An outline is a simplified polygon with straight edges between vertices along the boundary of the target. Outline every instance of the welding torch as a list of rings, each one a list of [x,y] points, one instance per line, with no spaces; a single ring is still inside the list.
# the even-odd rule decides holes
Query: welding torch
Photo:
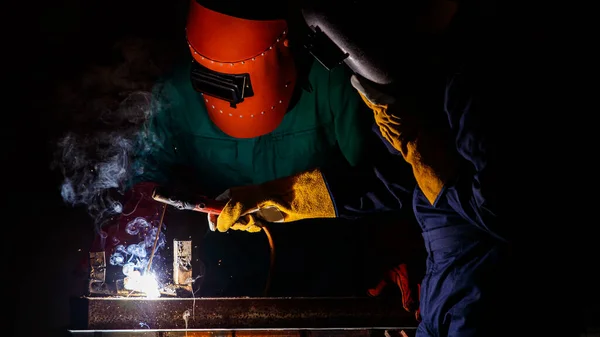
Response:
[[[173,196],[168,190],[162,187],[155,187],[152,194],[152,199],[156,201],[170,205],[180,210],[187,210],[211,214],[220,214],[226,203],[225,201],[220,201],[205,197],[206,196],[194,196],[189,198],[182,198]]]
[[[220,214],[227,202],[225,201],[220,201],[202,196],[194,196],[189,199],[185,198],[177,198],[173,196],[171,192],[164,188],[159,186],[154,188],[152,195],[153,200],[172,206],[180,210],[187,210],[211,214]],[[269,290],[275,261],[275,248],[273,238],[267,227],[263,225],[262,228],[267,237],[270,249],[270,267],[264,292],[265,297]],[[274,217],[278,219],[282,218],[281,213],[276,209],[266,209],[259,212],[261,213],[263,218],[268,220],[269,218]]]

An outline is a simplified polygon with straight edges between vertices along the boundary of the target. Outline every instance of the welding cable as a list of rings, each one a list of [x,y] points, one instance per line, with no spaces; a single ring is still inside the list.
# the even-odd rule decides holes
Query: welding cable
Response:
[[[271,284],[273,271],[274,270],[275,260],[275,247],[273,238],[271,233],[266,225],[262,224],[261,223],[261,227],[267,237],[268,242],[270,250],[270,264],[267,277],[265,288],[263,294],[265,296],[267,296]]]
[[[137,209],[138,206],[145,196],[144,193],[140,193],[140,197],[136,204],[135,205],[132,211],[127,213],[122,213],[122,216],[129,216],[133,214]]]
[[[166,205],[165,203],[158,226],[153,246],[151,254],[149,258],[149,261],[147,266],[146,273],[149,273],[157,245],[160,235],[167,207],[167,203]]]

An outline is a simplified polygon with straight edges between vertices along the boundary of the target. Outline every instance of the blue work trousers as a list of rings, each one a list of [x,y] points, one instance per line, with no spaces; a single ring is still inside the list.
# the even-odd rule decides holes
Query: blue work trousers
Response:
[[[420,295],[420,311],[422,320],[417,329],[417,337],[431,337],[451,336],[469,337],[480,336],[485,337],[504,336],[507,328],[514,328],[516,324],[514,318],[523,315],[516,312],[518,306],[514,305],[512,297],[513,293],[510,254],[507,244],[495,238],[484,230],[460,215],[449,201],[442,197],[433,207],[418,188],[415,192],[415,212],[422,229],[422,233],[428,254],[426,275],[422,281]]]

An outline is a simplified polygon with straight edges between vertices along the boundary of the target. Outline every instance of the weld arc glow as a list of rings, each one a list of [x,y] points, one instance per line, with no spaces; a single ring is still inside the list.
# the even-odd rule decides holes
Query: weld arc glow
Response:
[[[145,294],[147,298],[156,298],[160,297],[160,287],[157,280],[153,273],[141,274],[139,271],[135,270],[126,277],[124,281],[124,285],[125,289],[139,292]]]
[[[126,246],[117,242],[113,242],[116,246],[113,253],[109,259],[109,264],[117,266],[121,266],[123,274],[126,276],[124,282],[125,289],[144,293],[148,297],[160,297],[160,285],[155,274],[144,272],[147,268],[157,234],[159,235],[154,254],[155,259],[159,250],[166,245],[165,233],[157,233],[160,229],[157,221],[149,222],[142,217],[138,217],[128,223],[125,229],[126,233],[133,239],[138,242]]]

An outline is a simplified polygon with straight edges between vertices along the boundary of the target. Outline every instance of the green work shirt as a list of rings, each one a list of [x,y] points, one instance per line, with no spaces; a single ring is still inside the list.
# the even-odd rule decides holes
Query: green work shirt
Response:
[[[140,153],[135,164],[137,174],[133,182],[151,181],[167,185],[181,173],[174,168],[186,168],[186,179],[191,180],[207,195],[216,195],[230,187],[261,183],[294,174],[306,170],[342,162],[355,166],[365,154],[364,138],[370,131],[372,114],[367,110],[359,95],[351,85],[347,68],[339,67],[329,71],[317,62],[313,62],[308,78],[308,83],[304,84],[298,102],[286,114],[280,125],[271,133],[258,137],[246,139],[233,138],[220,130],[209,118],[202,95],[193,90],[190,80],[191,63],[178,67],[169,78],[157,86],[152,119],[146,134],[145,152]]]

